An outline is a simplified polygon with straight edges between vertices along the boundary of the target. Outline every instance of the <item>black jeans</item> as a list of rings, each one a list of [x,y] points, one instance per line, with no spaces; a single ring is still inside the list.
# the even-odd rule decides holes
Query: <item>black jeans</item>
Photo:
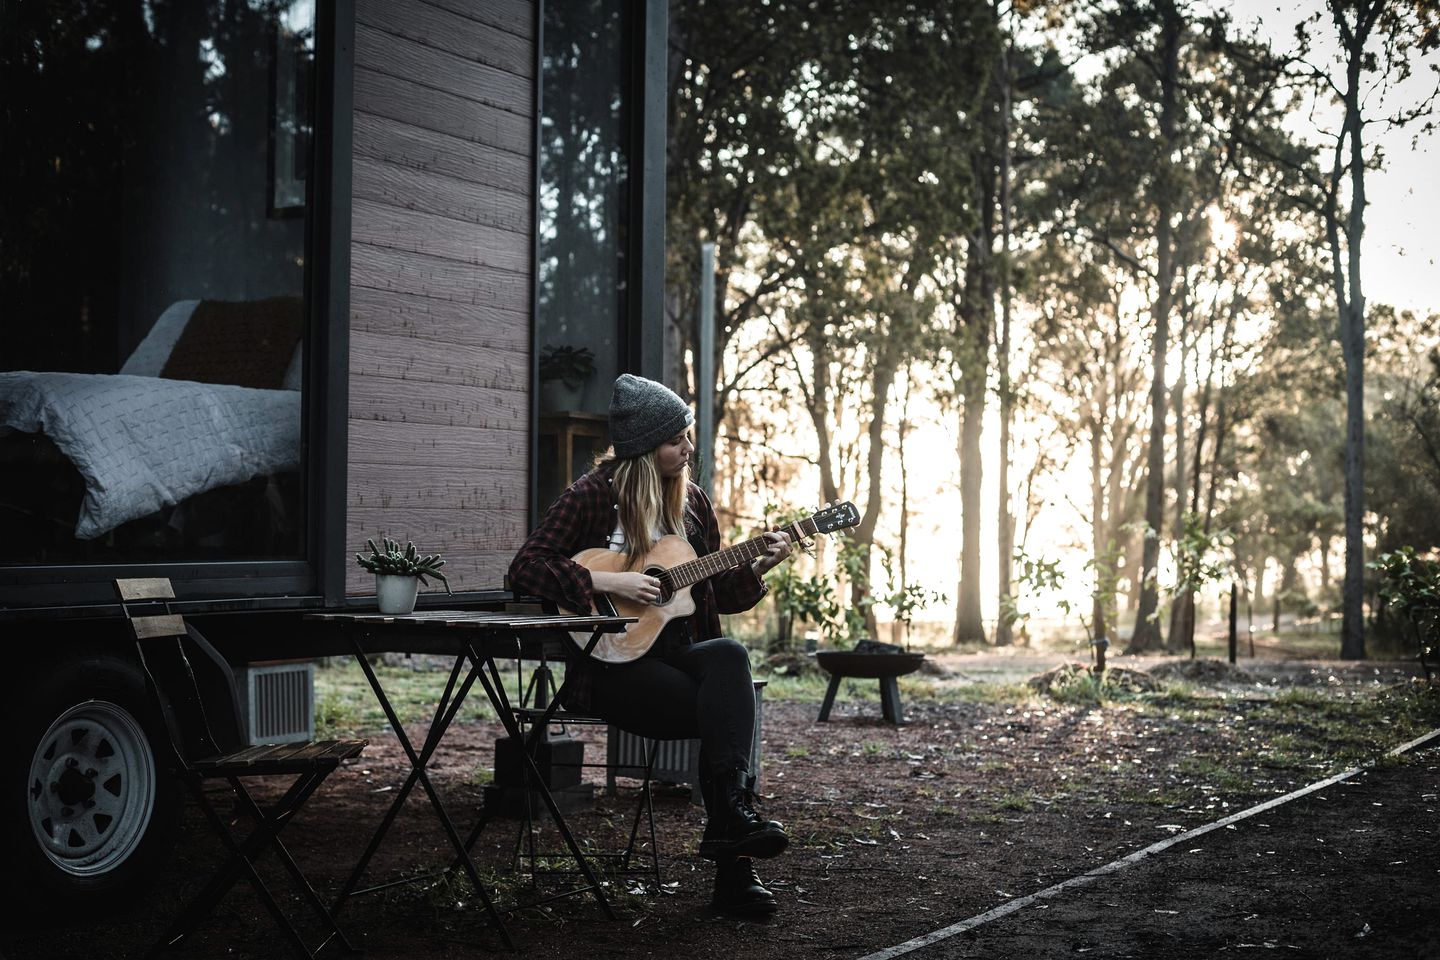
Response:
[[[665,656],[647,656],[631,663],[601,667],[594,671],[591,712],[628,733],[655,739],[692,739],[701,739],[701,767],[722,782],[737,771],[748,771],[755,726],[754,691],[747,650],[739,643],[726,637],[699,642]]]

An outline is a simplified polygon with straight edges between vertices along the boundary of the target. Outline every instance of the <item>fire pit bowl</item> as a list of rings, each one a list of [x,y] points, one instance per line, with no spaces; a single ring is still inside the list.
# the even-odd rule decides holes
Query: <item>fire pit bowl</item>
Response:
[[[926,657],[920,653],[895,652],[817,651],[816,659],[820,666],[830,674],[830,681],[816,721],[826,722],[843,678],[878,679],[880,686],[882,714],[886,722],[898,725],[905,723],[898,688],[897,677],[914,672],[922,666]]]
[[[843,677],[873,679],[902,676],[918,670],[923,664],[925,657],[923,653],[867,653],[848,651],[820,651],[815,654],[818,664],[830,674]]]

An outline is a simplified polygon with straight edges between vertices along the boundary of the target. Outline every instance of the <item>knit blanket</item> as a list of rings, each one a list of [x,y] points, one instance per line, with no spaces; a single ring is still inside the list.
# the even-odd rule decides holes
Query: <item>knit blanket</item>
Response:
[[[92,540],[127,521],[147,515],[203,491],[298,467],[300,456],[300,392],[140,376],[21,372],[0,372],[0,429],[45,433],[84,477],[85,492],[75,532],[77,539]]]

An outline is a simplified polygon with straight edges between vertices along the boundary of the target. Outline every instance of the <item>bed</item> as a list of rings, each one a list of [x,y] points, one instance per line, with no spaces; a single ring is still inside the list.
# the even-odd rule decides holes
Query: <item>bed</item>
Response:
[[[126,523],[206,492],[259,477],[298,470],[300,458],[301,303],[292,297],[239,303],[193,300],[178,301],[165,311],[116,375],[21,371],[0,373],[0,436],[14,432],[44,436],[78,472],[85,486],[72,533],[77,540],[94,540]]]

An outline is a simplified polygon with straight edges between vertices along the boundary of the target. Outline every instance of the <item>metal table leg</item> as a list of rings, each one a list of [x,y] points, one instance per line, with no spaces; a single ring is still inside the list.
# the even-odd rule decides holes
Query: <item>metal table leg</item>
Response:
[[[514,944],[493,902],[486,891],[466,845],[462,841],[427,773],[428,762],[463,702],[477,675],[488,690],[488,685],[479,663],[472,648],[457,656],[420,753],[416,752],[368,660],[358,638],[352,638],[352,648],[387,718],[410,762],[412,769],[331,910],[337,916],[350,896],[380,887],[358,892],[355,887],[417,781],[421,784],[460,862],[507,948],[513,950]],[[466,652],[469,656],[470,668],[458,691],[454,688],[461,668],[467,661]]]
[[[615,919],[615,915],[595,874],[581,851],[534,761],[533,750],[538,738],[534,731],[546,728],[558,708],[569,679],[569,674],[544,714],[532,728],[531,736],[527,739],[522,732],[511,708],[500,676],[492,658],[481,658],[471,644],[469,650],[473,668],[488,670],[490,677],[482,670],[480,679],[508,735],[525,746],[521,751],[526,779],[533,781],[533,789],[542,799],[588,886],[582,889],[592,889],[607,919]],[[597,644],[602,632],[597,629],[586,646],[586,655]]]

